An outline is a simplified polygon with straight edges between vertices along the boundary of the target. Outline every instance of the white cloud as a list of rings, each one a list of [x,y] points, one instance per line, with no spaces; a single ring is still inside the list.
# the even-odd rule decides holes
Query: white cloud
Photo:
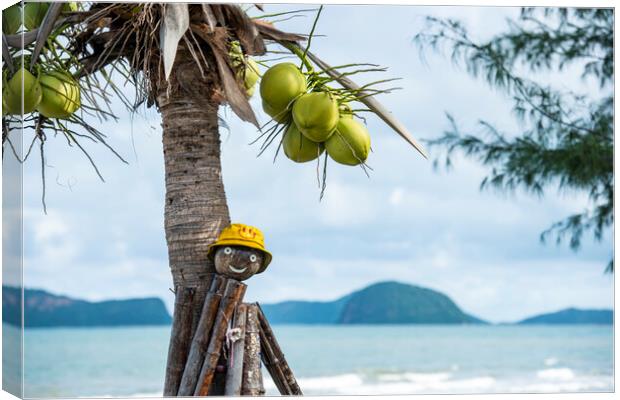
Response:
[[[329,182],[329,192],[326,194],[321,208],[320,219],[324,226],[330,227],[353,228],[370,223],[377,217],[376,211],[379,205],[374,200],[373,195],[364,188],[358,185],[352,185],[336,181],[338,182]]]
[[[405,192],[403,188],[398,187],[394,189],[391,193],[389,197],[389,203],[393,205],[393,206],[397,206],[401,204],[402,203]]]

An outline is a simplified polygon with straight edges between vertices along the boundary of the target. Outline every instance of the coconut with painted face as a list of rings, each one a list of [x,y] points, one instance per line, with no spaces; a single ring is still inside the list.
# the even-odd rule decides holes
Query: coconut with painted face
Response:
[[[272,257],[270,253],[265,249],[264,242],[264,238],[262,232],[257,228],[241,224],[235,223],[223,229],[216,242],[210,245],[208,255],[214,262],[217,273],[236,280],[242,281],[248,279],[256,274],[264,272],[271,261]]]

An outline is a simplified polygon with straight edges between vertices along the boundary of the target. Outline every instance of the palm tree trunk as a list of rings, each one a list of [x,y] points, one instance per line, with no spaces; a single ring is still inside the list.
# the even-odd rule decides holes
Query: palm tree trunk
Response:
[[[204,282],[207,274],[214,272],[214,267],[207,257],[208,245],[214,241],[222,228],[230,224],[230,218],[222,179],[220,155],[220,139],[218,127],[218,105],[197,103],[186,97],[178,97],[159,101],[163,122],[163,140],[166,188],[165,209],[165,228],[170,266],[175,286],[198,287]]]
[[[218,105],[216,101],[207,102],[203,100],[212,89],[201,82],[203,98],[183,90],[163,90],[157,100],[163,122],[163,142],[166,190],[165,207],[165,229],[170,267],[177,297],[165,377],[164,396],[176,396],[192,336],[202,308],[211,274],[215,272],[212,262],[207,258],[208,245],[215,241],[220,231],[231,222],[222,180],[220,154],[220,139],[218,127]]]

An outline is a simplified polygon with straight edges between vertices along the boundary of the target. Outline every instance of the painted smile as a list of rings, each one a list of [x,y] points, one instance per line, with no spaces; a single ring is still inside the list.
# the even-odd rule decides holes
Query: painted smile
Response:
[[[234,266],[230,265],[229,266],[229,270],[235,273],[242,273],[246,271],[247,269],[247,267],[241,268],[235,268]]]

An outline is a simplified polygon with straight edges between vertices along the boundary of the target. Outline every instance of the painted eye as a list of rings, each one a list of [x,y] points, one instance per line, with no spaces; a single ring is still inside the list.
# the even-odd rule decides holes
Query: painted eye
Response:
[[[257,256],[253,254],[251,255],[250,256],[250,261],[252,262],[256,262],[257,260]]]
[[[224,251],[224,254],[228,255],[232,254],[232,248],[228,247],[225,247],[223,251]]]

